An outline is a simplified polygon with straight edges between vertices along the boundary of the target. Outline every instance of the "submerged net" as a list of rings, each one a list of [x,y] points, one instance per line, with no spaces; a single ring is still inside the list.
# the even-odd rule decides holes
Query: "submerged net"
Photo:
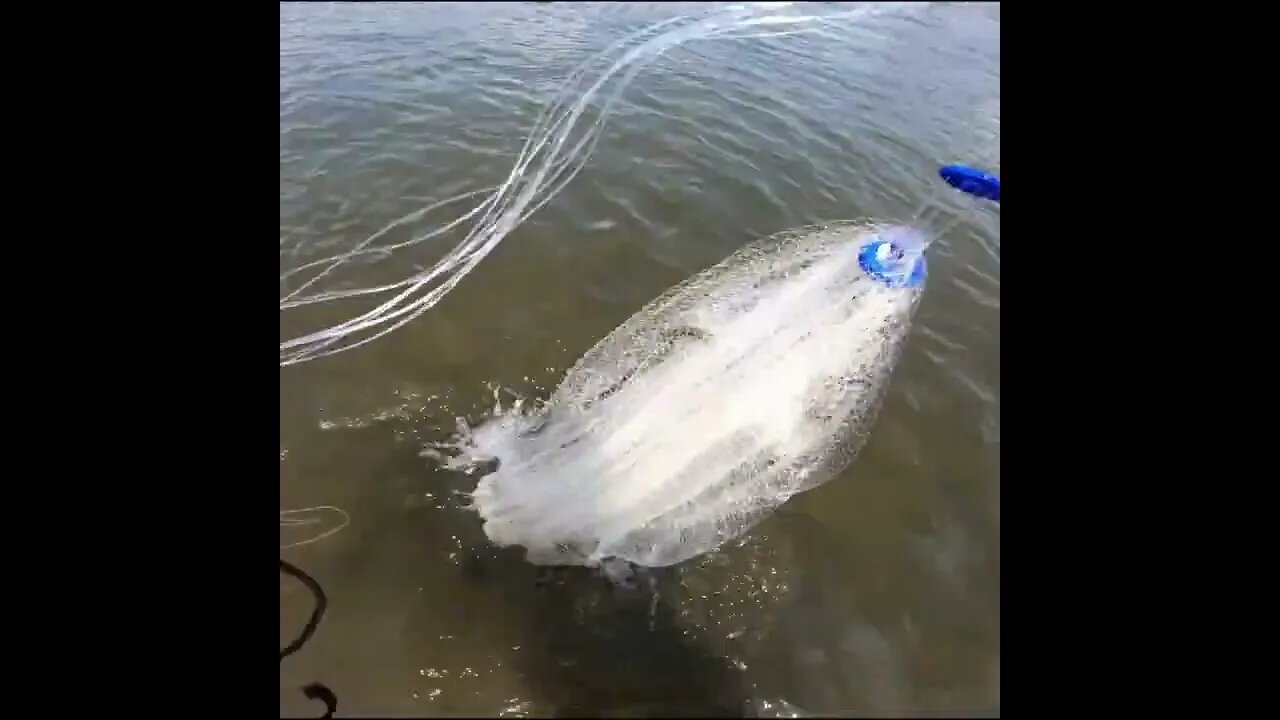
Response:
[[[476,486],[472,502],[492,543],[524,547],[533,563],[596,565],[612,557],[648,567],[676,564],[735,538],[792,496],[825,482],[850,461],[863,442],[908,331],[922,286],[899,287],[867,275],[858,262],[866,243],[891,235],[906,252],[897,265],[908,273],[923,271],[924,236],[910,229],[850,223],[787,233],[751,245],[662,295],[598,343],[576,363],[544,406],[531,410],[514,409],[475,428],[452,447],[462,453],[448,462],[455,468],[492,469]]]
[[[450,463],[472,469],[497,466],[477,484],[472,500],[491,541],[525,547],[533,563],[594,565],[612,557],[649,566],[676,564],[738,536],[787,499],[829,479],[860,447],[914,312],[920,288],[888,286],[859,270],[858,250],[881,226],[846,224],[784,234],[755,244],[666,293],[600,342],[579,361],[543,408],[502,414],[458,441],[463,453]],[[521,223],[556,196],[586,164],[617,98],[638,72],[674,47],[693,40],[750,38],[829,31],[843,21],[921,7],[911,3],[885,3],[820,14],[778,9],[789,2],[724,5],[658,22],[620,40],[576,69],[533,127],[506,178],[498,186],[451,197],[396,220],[344,253],[282,272],[280,310],[375,297],[376,307],[339,323],[280,341],[282,367],[361,347],[411,322],[442,299]],[[381,256],[455,230],[466,231],[460,243],[431,266],[402,280],[373,287],[325,291],[320,286],[341,265],[364,256]],[[455,220],[392,246],[376,244],[394,228],[420,223],[433,211],[473,198],[480,201]]]

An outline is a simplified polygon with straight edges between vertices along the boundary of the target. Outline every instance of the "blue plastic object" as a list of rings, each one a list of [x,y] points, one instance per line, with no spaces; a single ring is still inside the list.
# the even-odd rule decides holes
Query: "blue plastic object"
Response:
[[[999,178],[991,174],[963,165],[948,165],[942,167],[939,172],[941,176],[949,185],[971,195],[1000,203],[1000,182]]]
[[[873,238],[859,249],[858,258],[860,268],[874,279],[892,288],[915,288],[923,284],[926,276],[926,260],[923,254],[918,252],[908,252],[903,245],[881,236]]]

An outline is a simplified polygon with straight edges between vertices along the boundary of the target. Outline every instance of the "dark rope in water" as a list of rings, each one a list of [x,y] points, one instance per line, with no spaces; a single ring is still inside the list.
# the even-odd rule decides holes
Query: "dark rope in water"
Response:
[[[311,591],[315,599],[315,607],[308,622],[297,639],[280,651],[280,659],[282,663],[285,658],[299,650],[313,635],[327,607],[327,599],[320,585],[308,574],[282,558],[279,563],[282,572],[295,578]],[[337,700],[333,692],[321,683],[313,683],[301,689],[305,696],[312,700],[321,700],[326,705],[327,711],[320,719],[332,718],[337,709]]]

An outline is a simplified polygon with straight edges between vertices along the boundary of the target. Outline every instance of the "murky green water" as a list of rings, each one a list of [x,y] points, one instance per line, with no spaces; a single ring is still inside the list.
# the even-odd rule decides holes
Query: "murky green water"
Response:
[[[563,193],[514,231],[436,307],[395,333],[351,352],[281,369],[281,509],[336,505],[351,519],[339,533],[281,554],[314,575],[329,596],[329,608],[313,640],[281,665],[281,711],[289,717],[317,715],[298,687],[317,680],[334,690],[343,716],[580,715],[970,714],[999,712],[999,211],[990,206],[972,210],[947,232],[932,255],[930,282],[905,356],[869,445],[841,478],[798,498],[738,545],[654,575],[654,585],[623,592],[585,571],[540,575],[517,555],[487,546],[477,518],[458,506],[474,480],[436,470],[418,454],[422,443],[448,435],[458,414],[478,419],[492,404],[491,384],[543,396],[576,357],[661,291],[758,236],[817,221],[864,216],[908,220],[931,198],[962,207],[935,178],[937,165],[960,160],[999,169],[999,6],[920,4],[817,36],[695,42],[672,50],[639,74],[621,98],[589,163]],[[430,4],[348,5],[316,3],[281,7],[281,271],[353,246],[388,223],[434,201],[501,182],[543,105],[577,64],[631,30],[690,8],[679,4]],[[325,289],[393,282],[434,261],[461,238],[454,233],[335,273]],[[282,339],[347,317],[369,304],[353,301],[281,312]],[[292,579],[281,578],[281,645],[296,636],[310,609],[310,595]],[[401,242],[470,208],[465,202],[430,221],[393,230],[380,243]],[[342,518],[330,511],[315,525],[282,529],[281,544],[309,538]]]

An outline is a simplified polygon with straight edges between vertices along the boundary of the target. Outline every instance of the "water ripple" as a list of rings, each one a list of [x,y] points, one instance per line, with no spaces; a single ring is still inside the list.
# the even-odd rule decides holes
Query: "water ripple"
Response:
[[[925,205],[936,228],[954,224],[934,248],[925,302],[870,446],[847,476],[811,503],[815,526],[845,553],[817,552],[773,524],[748,547],[728,550],[713,562],[740,563],[765,548],[795,551],[774,568],[801,590],[734,622],[769,640],[755,649],[732,645],[743,696],[778,680],[775,694],[814,714],[970,714],[998,707],[998,605],[978,601],[999,586],[980,561],[998,555],[998,492],[1000,260],[999,209],[964,204],[937,181],[938,164],[966,160],[999,168],[999,5],[920,3],[900,14],[813,35],[690,43],[643,70],[621,97],[590,163],[564,192],[520,227],[439,306],[388,341],[283,375],[282,416],[364,417],[381,390],[427,385],[453,394],[460,408],[489,402],[485,381],[552,378],[595,340],[662,290],[761,235],[808,222],[870,215],[908,221]],[[659,18],[704,7],[688,3],[286,3],[280,7],[280,271],[347,250],[378,229],[437,200],[502,182],[535,119],[571,69],[615,39]],[[477,531],[472,517],[439,509],[428,525],[406,511],[406,493],[448,495],[416,458],[403,461],[379,430],[389,423],[322,432],[311,422],[288,428],[289,472],[305,472],[307,492],[354,499],[351,531],[335,538],[334,578],[362,568],[344,614],[325,627],[344,652],[306,660],[344,686],[343,704],[407,717],[448,707],[453,714],[554,714],[557,689],[527,676],[575,658],[571,647],[533,656],[524,635],[541,625],[525,611],[539,603],[509,566],[488,576],[466,603],[446,592],[424,603],[419,587],[461,587],[456,564],[432,559],[457,553],[457,538]],[[460,238],[453,233],[404,251],[370,255],[336,273],[327,289],[393,282],[431,262]],[[342,319],[361,304],[344,302],[281,316],[282,333]],[[699,607],[731,616],[730,589],[689,568],[681,582],[706,584]],[[381,245],[401,243],[466,211],[461,206],[387,234]],[[419,669],[443,667],[453,659],[459,671],[419,689]],[[492,693],[457,680],[463,667],[495,679]],[[394,430],[439,431],[407,410]],[[920,525],[929,544],[920,560],[907,540]],[[370,627],[416,641],[368,643]],[[819,684],[805,674],[815,656],[830,670]],[[635,683],[659,682],[682,671],[675,663]],[[750,581],[774,580],[765,566],[750,566]],[[879,661],[881,689],[867,680]],[[813,630],[784,633],[787,621]],[[444,619],[470,618],[442,631]]]

